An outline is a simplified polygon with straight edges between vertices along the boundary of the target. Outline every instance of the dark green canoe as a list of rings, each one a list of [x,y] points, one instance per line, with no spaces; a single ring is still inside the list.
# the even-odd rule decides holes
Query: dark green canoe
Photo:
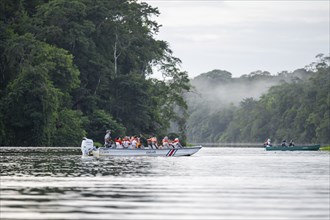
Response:
[[[321,145],[300,145],[302,146],[296,145],[298,146],[267,146],[265,147],[267,151],[315,151],[319,150],[320,146]]]

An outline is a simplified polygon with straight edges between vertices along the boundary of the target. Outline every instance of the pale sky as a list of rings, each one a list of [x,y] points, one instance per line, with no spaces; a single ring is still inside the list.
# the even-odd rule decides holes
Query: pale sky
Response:
[[[315,60],[315,56],[320,53],[329,54],[329,31],[330,5],[328,0],[318,1],[301,1],[297,0],[291,1],[279,0],[275,1],[265,0],[233,0],[229,1],[213,0],[143,0],[154,7],[158,8],[161,14],[154,19],[162,26],[156,38],[168,42],[176,57],[182,60],[182,69],[188,72],[190,78],[215,69],[220,69],[230,71],[236,77],[258,70],[269,71],[272,75],[284,70],[291,71],[302,68]]]

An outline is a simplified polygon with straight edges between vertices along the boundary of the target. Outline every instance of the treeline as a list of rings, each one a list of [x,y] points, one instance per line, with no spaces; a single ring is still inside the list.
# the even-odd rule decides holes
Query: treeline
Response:
[[[187,133],[190,142],[232,142],[236,143],[243,142],[262,143],[267,137],[278,143],[285,139],[293,139],[298,143],[330,143],[330,93],[330,73],[328,56],[318,55],[318,60],[305,68],[290,72],[285,71],[273,76],[267,71],[258,71],[234,79],[228,71],[215,70],[201,75],[192,80],[196,93],[187,96],[190,117],[187,126]]]
[[[165,133],[173,121],[179,128],[181,140],[185,138],[184,126],[187,115],[187,106],[182,95],[190,89],[188,75],[178,68],[181,61],[173,56],[167,42],[154,39],[160,26],[150,18],[160,15],[158,10],[145,3],[129,0],[35,0],[31,1],[19,0],[1,0],[0,6],[0,145],[23,146],[79,146],[82,137],[86,136],[102,143],[105,129],[113,129],[113,136],[139,134],[150,134],[161,135]],[[164,81],[151,78],[153,68],[157,68],[164,75]]]

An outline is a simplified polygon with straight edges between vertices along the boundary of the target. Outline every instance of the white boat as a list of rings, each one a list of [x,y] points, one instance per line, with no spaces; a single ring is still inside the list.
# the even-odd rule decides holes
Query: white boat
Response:
[[[171,157],[186,156],[190,156],[198,152],[202,147],[202,146],[185,147],[172,149],[126,149],[108,148],[102,147],[97,149],[97,148],[93,146],[93,140],[85,138],[84,138],[81,145],[81,148],[83,156],[154,156]]]

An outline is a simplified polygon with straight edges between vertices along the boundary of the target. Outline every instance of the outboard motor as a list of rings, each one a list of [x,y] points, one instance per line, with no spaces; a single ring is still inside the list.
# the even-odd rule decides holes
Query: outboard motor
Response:
[[[82,155],[85,156],[91,156],[94,149],[93,142],[93,140],[91,139],[87,139],[89,138],[84,137],[81,144]]]

